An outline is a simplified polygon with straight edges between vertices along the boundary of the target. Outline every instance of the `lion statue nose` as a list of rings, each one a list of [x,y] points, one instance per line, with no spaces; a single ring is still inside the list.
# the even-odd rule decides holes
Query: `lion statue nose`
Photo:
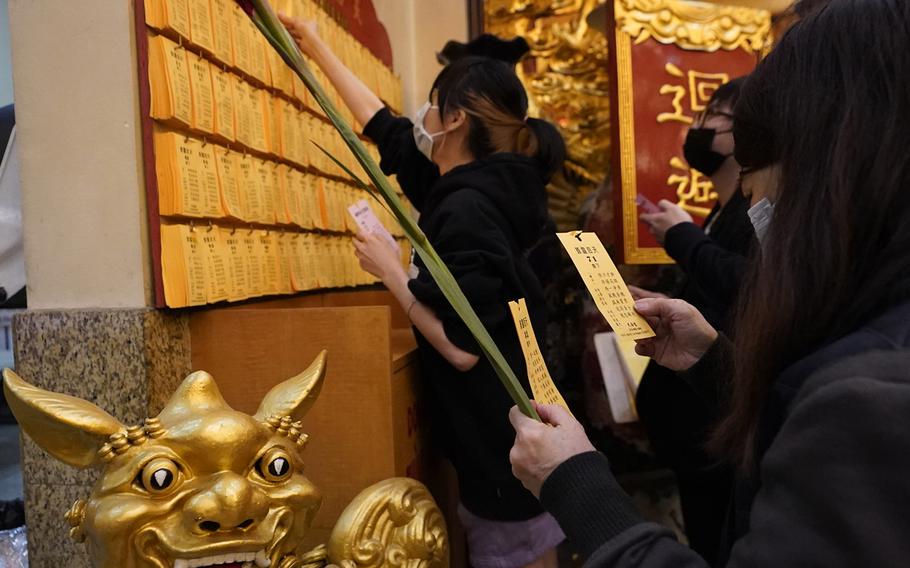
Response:
[[[183,509],[186,522],[196,532],[201,534],[248,529],[255,526],[264,519],[268,511],[268,501],[264,493],[256,488],[246,479],[234,473],[226,472],[218,475],[214,481],[203,491],[190,498]]]

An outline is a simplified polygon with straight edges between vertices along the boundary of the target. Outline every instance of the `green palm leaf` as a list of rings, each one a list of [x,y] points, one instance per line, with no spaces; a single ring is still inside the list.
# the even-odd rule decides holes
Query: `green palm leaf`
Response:
[[[336,129],[386,203],[442,292],[473,335],[512,399],[526,416],[540,419],[523,388],[449,270],[406,209],[386,177],[374,161],[357,135],[340,114],[313,75],[296,43],[282,24],[266,0],[238,0],[249,14],[252,5],[251,17],[254,23],[284,60],[299,76]],[[368,185],[331,155],[325,152],[361,186],[370,189]]]

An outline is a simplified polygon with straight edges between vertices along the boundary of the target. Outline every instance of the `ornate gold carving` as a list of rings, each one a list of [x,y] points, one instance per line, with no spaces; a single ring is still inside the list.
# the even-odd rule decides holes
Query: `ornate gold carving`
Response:
[[[417,481],[407,478],[394,478],[377,483],[360,493],[342,514],[333,531],[328,545],[329,559],[342,568],[387,568],[405,566],[416,568],[447,568],[449,563],[449,548],[445,523],[441,513],[426,488]]]
[[[69,535],[74,542],[81,543],[85,541],[85,535],[82,529],[82,525],[84,520],[86,503],[83,499],[78,499],[64,516],[64,517],[70,527]]]
[[[729,51],[743,49],[748,52],[762,52],[769,47],[771,24],[771,15],[769,11],[720,5],[703,2],[676,0],[615,0],[615,13],[617,27],[623,32],[631,36],[636,44],[642,43],[652,38],[663,44],[674,44],[684,49],[711,52],[721,49]]]
[[[506,39],[521,36],[529,42],[530,52],[517,71],[529,94],[531,116],[544,118],[556,125],[566,142],[568,155],[565,172],[554,179],[549,188],[551,214],[561,227],[574,228],[581,200],[606,178],[610,165],[609,81],[607,67],[607,39],[603,31],[589,24],[589,15],[604,7],[607,0],[486,0],[485,5],[485,30]],[[606,21],[606,14],[597,12],[590,21]]]

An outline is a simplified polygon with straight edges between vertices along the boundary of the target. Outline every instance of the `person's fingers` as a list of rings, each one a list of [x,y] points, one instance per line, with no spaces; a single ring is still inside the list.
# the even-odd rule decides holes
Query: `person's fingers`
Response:
[[[670,201],[665,199],[661,199],[657,204],[663,212],[671,211],[679,207]]]
[[[651,297],[637,300],[634,305],[636,311],[641,315],[647,318],[651,317],[658,318],[662,320],[676,314],[683,313],[683,311],[688,304],[684,302],[666,298]]]
[[[650,226],[654,224],[658,219],[661,213],[643,213],[638,216],[643,222]]]
[[[575,420],[573,416],[561,405],[551,404],[541,405],[537,406],[537,411],[540,416],[542,421],[553,426],[558,426],[569,423]]]
[[[529,422],[533,424],[536,421],[525,416],[516,405],[511,408],[509,412],[509,419],[511,424],[518,434],[520,434],[522,429],[526,428]]]
[[[646,343],[638,342],[635,347],[635,351],[638,355],[646,357],[653,357],[656,351],[655,342],[650,342]]]

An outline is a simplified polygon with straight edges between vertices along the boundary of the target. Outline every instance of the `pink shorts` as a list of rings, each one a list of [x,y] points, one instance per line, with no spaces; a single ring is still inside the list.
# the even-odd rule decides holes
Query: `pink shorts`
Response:
[[[538,560],[544,553],[560,544],[566,537],[554,518],[548,512],[524,521],[510,522],[489,520],[478,517],[459,504],[458,511],[459,517],[466,532],[470,561],[473,568],[519,568]]]

